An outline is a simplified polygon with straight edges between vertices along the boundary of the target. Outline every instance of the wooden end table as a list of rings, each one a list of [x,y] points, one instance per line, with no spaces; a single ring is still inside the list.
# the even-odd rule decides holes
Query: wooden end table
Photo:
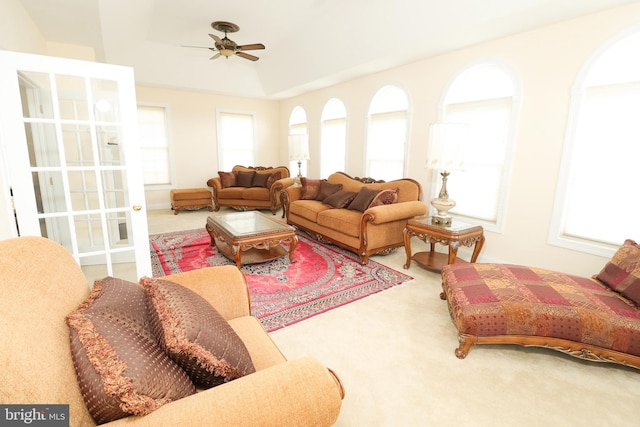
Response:
[[[458,262],[467,262],[457,257],[457,251],[460,246],[474,247],[470,262],[475,262],[484,244],[485,239],[482,226],[464,223],[454,219],[451,225],[447,226],[432,224],[431,217],[422,217],[409,220],[403,232],[404,242],[407,258],[403,268],[408,269],[413,259],[422,267],[435,272],[441,272],[442,266]],[[425,242],[430,244],[430,251],[417,253],[412,256],[411,251],[411,240],[414,236]],[[448,254],[435,252],[435,243],[449,246]]]
[[[207,218],[206,228],[211,238],[210,246],[215,244],[220,252],[229,259],[234,260],[237,266],[268,261],[288,254],[290,263],[295,263],[294,252],[298,242],[295,228],[261,213],[256,211],[246,211],[212,215]]]

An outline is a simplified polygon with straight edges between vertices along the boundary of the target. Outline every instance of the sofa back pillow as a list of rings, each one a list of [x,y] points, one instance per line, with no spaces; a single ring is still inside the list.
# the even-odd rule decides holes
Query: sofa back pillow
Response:
[[[339,190],[328,197],[324,199],[323,203],[331,206],[335,208],[344,208],[350,204],[357,194],[358,193],[344,190]]]
[[[254,171],[239,171],[241,170],[237,171],[237,186],[240,187],[251,187],[253,180],[253,178],[256,172]]]
[[[160,279],[142,278],[141,284],[147,292],[150,309],[150,321],[157,340],[170,358],[185,370],[196,386],[203,388],[209,388],[255,372],[253,363],[245,345],[228,323],[204,298],[188,288],[169,281]]]
[[[301,200],[316,200],[319,194],[320,190],[321,184],[324,180],[318,179],[309,179],[305,177],[300,178],[301,186]]]
[[[640,246],[633,240],[627,239],[596,277],[599,280],[610,288],[631,300],[638,305],[640,305]]]
[[[69,327],[72,358],[81,392],[89,413],[98,425],[131,415],[145,415],[167,403],[196,393],[195,387],[185,372],[167,356],[157,344],[148,319],[146,292],[137,284],[123,280],[108,277],[95,282],[93,289],[87,299],[65,319]]]
[[[265,188],[268,180],[271,174],[267,173],[260,173],[256,172],[253,177],[251,187],[260,187]]]
[[[393,204],[397,202],[398,198],[398,187],[393,189],[388,189],[380,191],[373,199],[370,204],[368,208],[376,207],[377,206]]]
[[[266,183],[266,188],[271,189],[271,188],[275,182],[281,179],[282,179],[282,172],[280,171],[276,171],[278,172],[271,173]]]
[[[353,201],[349,204],[347,208],[351,210],[357,210],[363,212],[368,209],[372,201],[381,191],[377,189],[366,188],[368,187],[362,187],[358,192]]]
[[[218,174],[220,178],[222,187],[223,188],[233,187],[237,185],[237,174],[235,171],[231,172],[227,172],[219,171]]]
[[[320,190],[316,200],[322,201],[338,191],[343,189],[342,184],[333,184],[326,181],[322,181],[320,185]]]

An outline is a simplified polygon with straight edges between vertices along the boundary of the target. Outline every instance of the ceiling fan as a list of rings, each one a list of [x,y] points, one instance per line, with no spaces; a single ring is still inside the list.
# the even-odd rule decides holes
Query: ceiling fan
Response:
[[[258,57],[247,53],[244,51],[253,50],[265,49],[264,45],[260,43],[244,45],[239,45],[235,42],[227,37],[227,33],[231,33],[236,32],[240,29],[239,26],[233,23],[224,21],[216,21],[211,23],[211,27],[224,33],[224,37],[221,38],[214,34],[208,34],[215,41],[215,48],[209,47],[208,49],[217,53],[209,59],[216,59],[222,56],[228,58],[235,55],[252,61],[258,61]],[[183,46],[186,47],[201,47],[199,46]]]

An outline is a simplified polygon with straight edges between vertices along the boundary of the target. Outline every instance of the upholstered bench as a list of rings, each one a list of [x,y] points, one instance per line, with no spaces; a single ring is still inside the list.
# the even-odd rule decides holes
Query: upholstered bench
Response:
[[[585,278],[548,270],[523,266],[499,264],[465,264],[445,265],[442,270],[443,288],[441,298],[447,300],[451,317],[458,330],[459,346],[455,351],[456,357],[464,358],[474,344],[514,344],[552,348],[576,357],[599,362],[613,362],[640,368],[640,311],[635,304],[596,278]]]
[[[175,189],[170,191],[171,205],[175,215],[177,215],[181,209],[195,209],[208,208],[209,212],[213,210],[212,196],[210,190],[203,188],[191,188],[187,189]]]

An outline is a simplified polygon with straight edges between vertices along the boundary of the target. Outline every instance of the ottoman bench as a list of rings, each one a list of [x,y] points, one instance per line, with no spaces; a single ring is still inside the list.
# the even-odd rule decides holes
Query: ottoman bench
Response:
[[[212,197],[210,190],[203,188],[190,188],[188,189],[175,189],[170,191],[171,206],[174,211],[174,215],[177,215],[181,209],[195,209],[208,208],[209,212],[213,210]]]
[[[593,361],[618,363],[640,369],[640,311],[635,304],[597,279],[580,277],[549,270],[516,265],[496,264],[452,264],[442,267],[442,299],[446,299],[451,317],[458,331],[459,346],[455,351],[457,358],[464,358],[474,344],[513,344],[551,348],[579,358]]]

